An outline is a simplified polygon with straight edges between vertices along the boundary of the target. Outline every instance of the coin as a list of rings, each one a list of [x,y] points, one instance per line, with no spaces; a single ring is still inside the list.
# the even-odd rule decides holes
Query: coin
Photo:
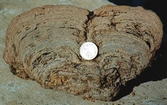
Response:
[[[80,54],[83,59],[87,60],[91,60],[95,58],[97,56],[98,50],[97,46],[92,42],[85,42],[81,45],[80,50]]]

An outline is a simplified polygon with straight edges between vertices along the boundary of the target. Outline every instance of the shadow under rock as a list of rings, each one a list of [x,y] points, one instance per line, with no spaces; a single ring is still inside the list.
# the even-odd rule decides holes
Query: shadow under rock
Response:
[[[165,12],[165,11],[167,7],[165,1],[166,0],[157,1],[159,0],[110,0],[108,1],[113,2],[117,5],[121,5],[138,6],[142,6],[146,9],[148,9],[154,11],[160,18],[163,24],[163,29],[164,33],[161,46],[159,50],[157,51],[155,55],[155,59],[151,64],[151,66],[146,68],[141,74],[134,79],[130,81],[125,85],[127,86],[122,86],[120,91],[118,95],[117,96],[113,101],[115,101],[125,96],[130,94],[135,86],[139,86],[142,82],[143,83],[151,81],[158,81],[167,78],[167,48],[165,48],[167,44],[167,16]],[[138,4],[132,4],[132,1],[138,1]],[[139,4],[139,1],[147,1],[145,2],[140,2]],[[123,1],[125,2],[120,2]]]
[[[140,75],[136,77],[137,78],[130,81],[125,85],[127,86],[122,86],[120,91],[118,95],[113,101],[115,101],[125,96],[130,94],[133,90],[133,89],[135,86],[139,86],[142,82],[143,83],[151,81],[157,81],[167,78],[167,48],[165,48],[167,44],[167,33],[166,35],[164,34],[161,46],[160,48],[155,55],[155,59],[151,64],[151,66],[146,68]]]

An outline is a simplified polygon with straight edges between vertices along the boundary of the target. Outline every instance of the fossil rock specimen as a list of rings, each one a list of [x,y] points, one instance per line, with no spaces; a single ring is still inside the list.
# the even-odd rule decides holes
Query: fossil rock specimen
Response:
[[[90,11],[79,7],[64,5],[56,5],[54,6],[49,5],[41,7],[35,8],[19,15],[12,20],[7,30],[6,37],[6,47],[4,53],[4,59],[11,67],[11,71],[18,76],[22,78],[30,78],[40,83],[44,87],[64,91],[81,96],[86,99],[93,99],[107,101],[112,100],[118,93],[121,85],[126,85],[126,82],[133,79],[143,71],[148,65],[156,52],[160,46],[163,32],[162,31],[162,23],[156,14],[150,10],[146,10],[141,7],[115,6],[107,5],[93,11]],[[79,49],[82,44],[88,41],[95,43],[98,47],[98,54],[95,59],[87,61],[82,58],[79,53]]]

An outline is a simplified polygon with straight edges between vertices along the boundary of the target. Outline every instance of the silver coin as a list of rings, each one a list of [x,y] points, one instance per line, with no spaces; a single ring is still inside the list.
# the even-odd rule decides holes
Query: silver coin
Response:
[[[80,48],[80,54],[83,59],[87,60],[91,60],[95,58],[97,56],[98,50],[97,46],[92,42],[86,42],[82,44]]]

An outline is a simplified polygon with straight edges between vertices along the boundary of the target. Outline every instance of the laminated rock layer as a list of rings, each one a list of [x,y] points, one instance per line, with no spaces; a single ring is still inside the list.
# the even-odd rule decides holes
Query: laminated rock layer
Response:
[[[86,99],[93,99],[107,101],[112,100],[118,93],[122,85],[126,85],[126,82],[133,79],[143,71],[149,64],[155,53],[160,47],[162,36],[162,25],[160,20],[154,12],[139,7],[115,6],[107,5],[93,11],[90,11],[79,7],[64,5],[56,5],[54,6],[49,5],[41,7],[35,8],[19,15],[12,20],[7,30],[6,37],[6,47],[4,53],[4,59],[11,67],[11,71],[18,76],[22,78],[29,78],[37,81],[44,87],[64,91],[81,96]],[[90,41],[97,45],[99,51],[97,57],[91,61],[87,61],[82,58],[79,53],[79,49],[82,43]]]

